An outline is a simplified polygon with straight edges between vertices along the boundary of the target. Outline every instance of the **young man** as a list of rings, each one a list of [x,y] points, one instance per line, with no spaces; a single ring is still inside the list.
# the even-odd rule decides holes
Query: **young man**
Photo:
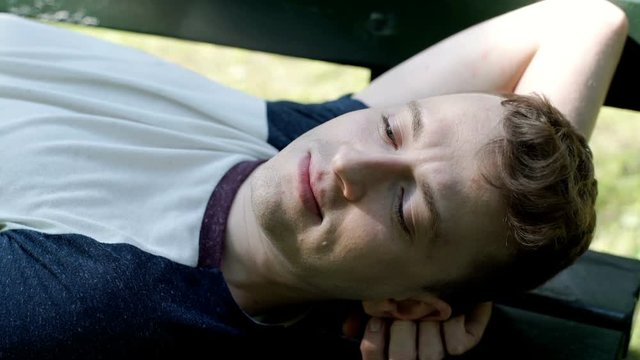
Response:
[[[624,14],[605,1],[567,2],[548,1],[529,6],[468,29],[430,48],[387,73],[356,95],[324,104],[307,106],[283,102],[265,103],[148,56],[63,31],[9,17],[2,18],[2,104],[6,118],[0,127],[3,165],[1,194],[3,307],[0,349],[8,356],[144,356],[211,344],[257,354],[263,351],[286,352],[287,339],[305,340],[287,329],[311,312],[307,305],[336,299],[362,300],[372,317],[362,342],[363,357],[370,359],[417,354],[426,359],[463,351],[474,345],[487,322],[490,307],[480,306],[473,316],[448,319],[458,303],[486,300],[501,292],[533,287],[567,265],[588,247],[594,223],[595,184],[586,143],[551,105],[534,97],[498,96],[493,93],[543,93],[579,131],[589,136],[627,34]],[[378,317],[399,318],[386,330]],[[539,273],[526,266],[552,261]],[[271,348],[238,348],[239,342]],[[523,278],[505,277],[507,269]],[[439,327],[444,327],[445,350]]]

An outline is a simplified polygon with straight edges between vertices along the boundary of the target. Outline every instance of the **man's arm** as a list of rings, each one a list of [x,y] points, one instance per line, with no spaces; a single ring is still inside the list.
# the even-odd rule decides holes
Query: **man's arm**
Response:
[[[478,24],[454,35],[426,49],[385,73],[354,97],[371,106],[383,106],[406,103],[411,100],[449,93],[472,92],[513,92],[526,94],[534,91],[545,95],[556,106],[587,136],[591,133],[598,111],[603,102],[622,50],[627,32],[627,23],[625,15],[619,8],[604,0],[547,0],[527,6]]]
[[[603,103],[623,49],[627,33],[627,20],[623,11],[606,1],[556,1],[549,3],[558,9],[552,12],[546,22],[550,25],[542,27],[536,51],[514,89],[516,93],[524,94],[535,92],[545,95],[587,139],[591,136],[598,113]]]

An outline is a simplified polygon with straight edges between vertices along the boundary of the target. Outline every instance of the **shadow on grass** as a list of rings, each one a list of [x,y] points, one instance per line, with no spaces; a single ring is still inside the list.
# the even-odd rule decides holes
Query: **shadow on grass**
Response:
[[[627,355],[627,357],[625,357],[625,360],[640,360],[640,350],[632,349],[630,349]]]

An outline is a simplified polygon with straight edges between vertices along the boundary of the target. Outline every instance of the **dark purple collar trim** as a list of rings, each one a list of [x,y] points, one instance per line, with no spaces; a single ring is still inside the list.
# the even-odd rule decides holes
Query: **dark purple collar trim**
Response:
[[[232,203],[241,184],[245,181],[255,168],[261,164],[266,160],[258,160],[254,161],[246,161],[239,163],[234,166],[224,175],[215,188],[211,195],[206,207],[200,231],[199,248],[198,267],[219,267],[222,259],[227,221]]]

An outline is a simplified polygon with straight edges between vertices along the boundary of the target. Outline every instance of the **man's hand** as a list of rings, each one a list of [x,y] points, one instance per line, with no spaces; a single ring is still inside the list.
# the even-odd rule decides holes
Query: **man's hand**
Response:
[[[409,359],[442,359],[446,354],[455,355],[462,354],[477,345],[482,336],[490,318],[492,307],[492,303],[482,303],[473,308],[469,313],[456,316],[445,321],[421,320],[400,320],[383,318],[384,314],[377,314],[376,310],[369,306],[365,309],[370,315],[374,315],[367,324],[361,344],[361,352],[364,360]]]

